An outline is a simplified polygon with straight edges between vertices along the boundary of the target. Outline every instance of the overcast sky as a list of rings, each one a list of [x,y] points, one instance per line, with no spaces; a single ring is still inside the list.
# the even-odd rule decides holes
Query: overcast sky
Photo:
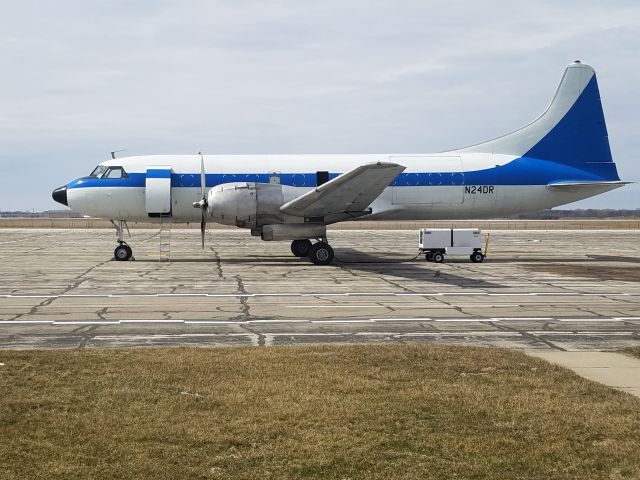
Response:
[[[396,0],[252,1],[247,0],[207,1],[43,1],[22,0],[0,2],[0,210],[57,208],[50,195],[52,189],[88,173],[114,149],[127,149],[121,155],[206,152],[211,154],[278,153],[427,153],[462,147],[503,134],[528,122],[547,107],[566,65],[577,58],[597,69],[614,159],[623,180],[640,181],[640,69],[637,64],[640,47],[640,4],[636,1],[591,1],[493,2]],[[581,207],[640,208],[640,187],[630,186],[574,205]]]

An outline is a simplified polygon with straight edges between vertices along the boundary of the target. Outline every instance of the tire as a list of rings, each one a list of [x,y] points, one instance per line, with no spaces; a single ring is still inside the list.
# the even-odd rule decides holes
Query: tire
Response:
[[[433,254],[432,257],[433,262],[438,263],[442,263],[444,260],[444,256],[442,253],[438,252],[437,252]]]
[[[316,265],[327,265],[331,264],[334,258],[334,252],[331,246],[324,242],[319,242],[312,245],[309,252],[309,260]]]
[[[308,257],[312,244],[310,240],[306,239],[304,240],[294,240],[291,244],[291,250],[293,254],[297,257]]]
[[[114,257],[116,261],[127,261],[131,258],[132,254],[132,252],[131,248],[127,245],[122,244],[116,247],[114,251]]]
[[[433,260],[433,254],[431,253],[427,253],[425,256],[425,260],[429,262],[432,262]]]
[[[479,263],[483,262],[484,258],[485,258],[483,254],[479,251],[477,251],[472,254],[471,254],[470,258],[473,263]]]

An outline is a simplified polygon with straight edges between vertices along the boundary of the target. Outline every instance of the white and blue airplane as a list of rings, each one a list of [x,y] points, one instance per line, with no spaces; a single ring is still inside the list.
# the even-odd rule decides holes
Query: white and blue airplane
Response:
[[[202,246],[207,220],[247,229],[264,241],[288,240],[294,255],[309,258],[314,264],[325,265],[332,262],[334,253],[327,241],[326,225],[354,219],[388,220],[476,219],[522,213],[559,206],[609,191],[623,185],[612,158],[595,72],[592,67],[577,61],[567,66],[554,98],[544,113],[527,125],[502,137],[462,149],[433,154],[320,155],[223,155],[135,156],[104,161],[89,174],[53,191],[53,199],[79,213],[112,220],[117,232],[116,260],[129,260],[133,252],[122,236],[127,221],[201,222]]]

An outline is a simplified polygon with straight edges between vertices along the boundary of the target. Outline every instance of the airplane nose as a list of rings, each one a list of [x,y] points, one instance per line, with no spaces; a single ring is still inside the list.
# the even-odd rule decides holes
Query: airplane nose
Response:
[[[68,206],[67,195],[67,190],[66,186],[64,186],[56,189],[52,192],[52,196],[53,200],[63,205]]]

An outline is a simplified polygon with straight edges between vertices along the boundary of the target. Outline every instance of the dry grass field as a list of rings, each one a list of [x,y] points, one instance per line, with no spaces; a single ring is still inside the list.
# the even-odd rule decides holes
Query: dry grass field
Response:
[[[640,346],[636,346],[638,347],[633,347],[626,349],[625,348],[625,353],[627,353],[638,358],[640,358]]]
[[[230,479],[445,479],[607,479],[640,478],[640,399],[583,379],[561,368],[513,351],[464,347],[372,345],[256,348],[27,351],[0,351],[0,473],[1,479]]]

